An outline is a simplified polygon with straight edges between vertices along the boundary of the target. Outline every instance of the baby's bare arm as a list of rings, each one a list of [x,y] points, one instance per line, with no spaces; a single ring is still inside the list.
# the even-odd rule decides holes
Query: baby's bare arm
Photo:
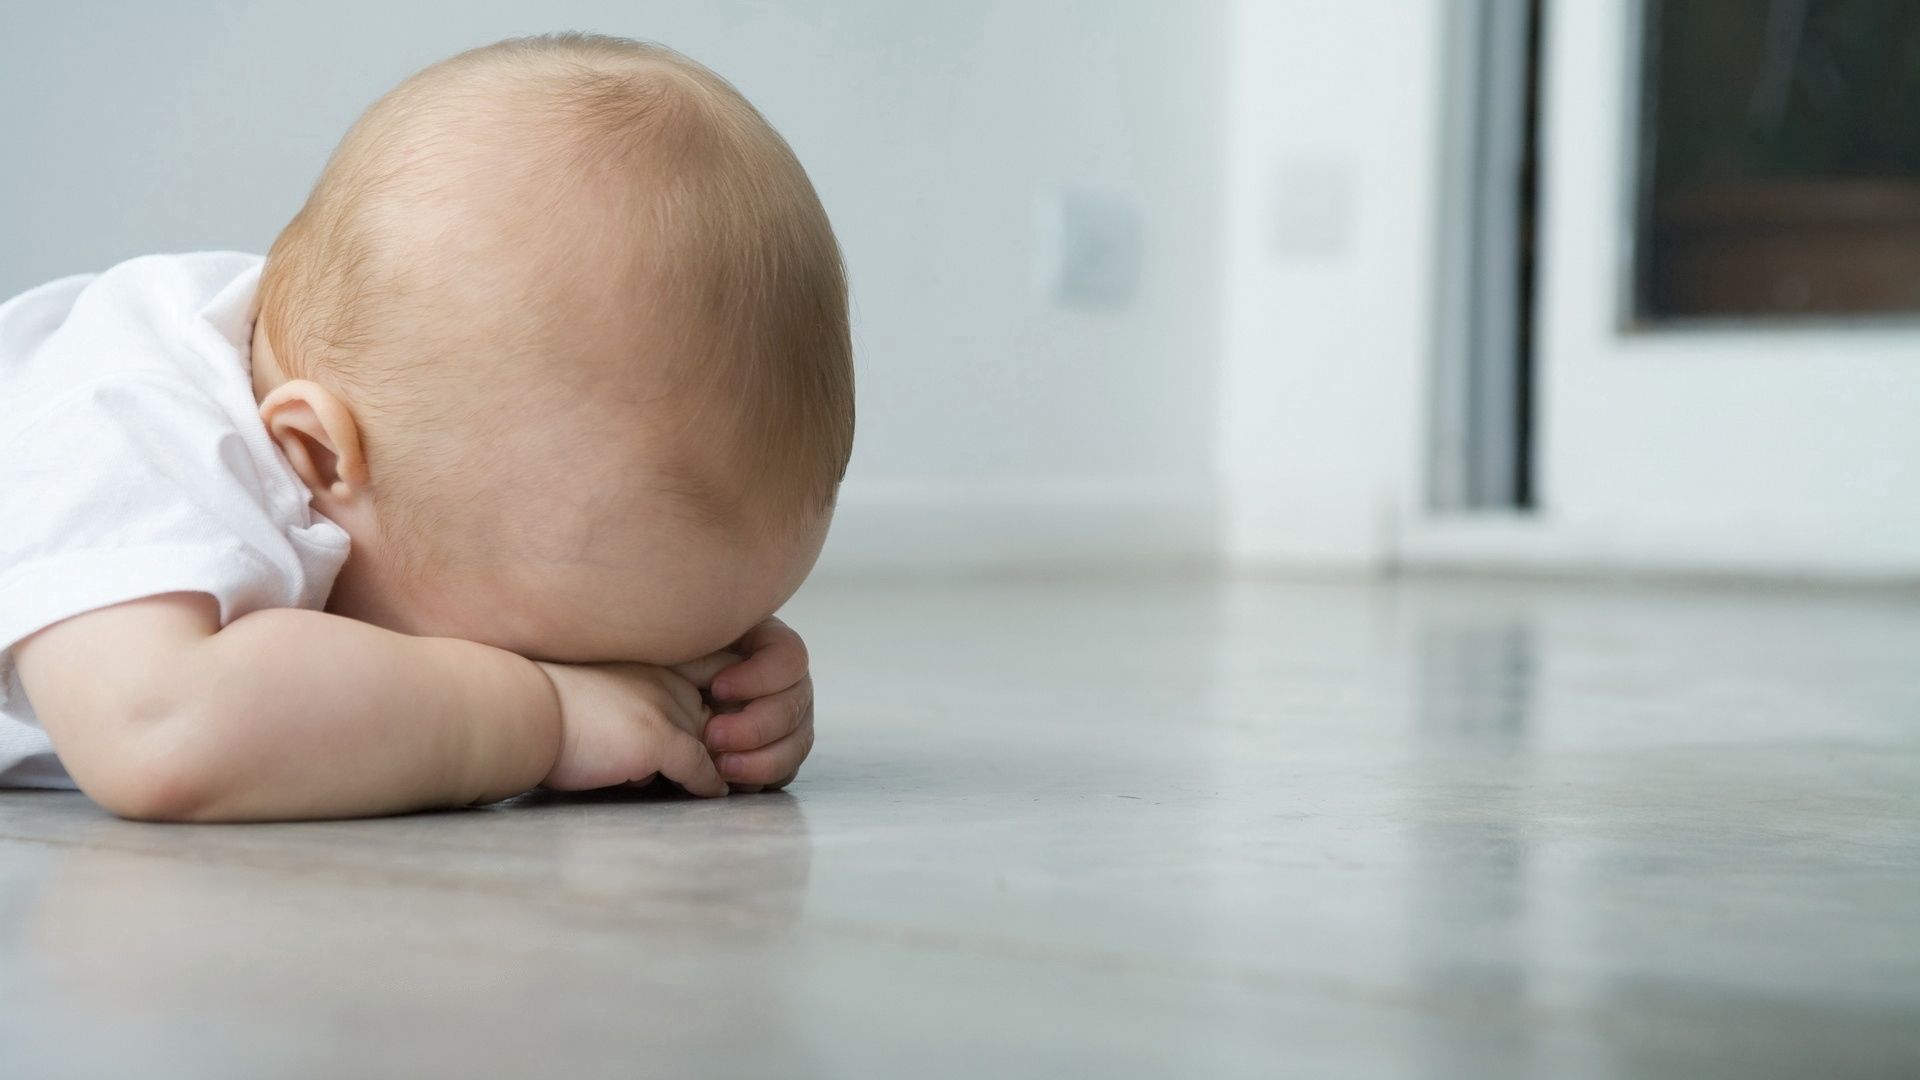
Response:
[[[530,789],[552,769],[562,743],[560,710],[553,685],[536,664],[509,652],[462,640],[410,637],[323,612],[283,609],[255,612],[220,628],[215,602],[203,594],[172,594],[87,613],[44,630],[15,649],[19,671],[30,701],[71,775],[85,792],[115,814],[145,820],[221,821],[358,816],[486,802]]]

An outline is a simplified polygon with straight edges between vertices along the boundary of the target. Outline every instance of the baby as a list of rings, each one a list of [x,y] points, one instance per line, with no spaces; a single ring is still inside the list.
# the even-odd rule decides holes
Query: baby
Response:
[[[428,68],[374,104],[339,145],[307,202],[264,259],[230,253],[151,257],[40,287],[0,306],[0,784],[78,787],[112,812],[135,819],[213,821],[353,816],[483,803],[535,788],[589,789],[665,777],[698,796],[786,783],[812,747],[812,688],[802,641],[772,616],[813,568],[853,439],[853,391],[847,297],[839,250],[815,191],[785,142],[727,82],[675,52],[618,38],[565,35],[499,42]]]

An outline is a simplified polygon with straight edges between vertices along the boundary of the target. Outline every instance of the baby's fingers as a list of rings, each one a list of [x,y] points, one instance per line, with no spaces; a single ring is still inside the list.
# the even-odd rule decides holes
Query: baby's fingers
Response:
[[[813,687],[810,677],[803,677],[798,684],[768,696],[754,699],[737,712],[714,715],[707,725],[704,738],[712,751],[745,751],[767,746],[790,735],[811,721],[813,706]]]
[[[775,789],[784,786],[794,778],[811,749],[814,741],[814,726],[810,719],[791,734],[773,744],[752,751],[720,754],[718,758],[721,774],[737,787],[752,791],[762,787]]]
[[[712,679],[710,692],[718,701],[742,701],[764,697],[795,686],[807,675],[809,662],[806,646],[797,633],[777,618],[768,618],[748,632],[734,647],[734,651],[746,653],[746,659],[715,674]]]
[[[678,784],[690,794],[706,797],[724,796],[729,793],[728,785],[721,777],[713,760],[697,738],[675,728],[663,741],[659,754],[658,773]]]

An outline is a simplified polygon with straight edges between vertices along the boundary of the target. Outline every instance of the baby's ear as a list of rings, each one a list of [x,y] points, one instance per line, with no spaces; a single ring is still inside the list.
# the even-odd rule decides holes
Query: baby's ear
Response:
[[[355,419],[346,404],[330,390],[311,380],[289,380],[273,390],[260,402],[259,413],[266,430],[314,497],[337,505],[363,500],[368,494],[370,477]]]

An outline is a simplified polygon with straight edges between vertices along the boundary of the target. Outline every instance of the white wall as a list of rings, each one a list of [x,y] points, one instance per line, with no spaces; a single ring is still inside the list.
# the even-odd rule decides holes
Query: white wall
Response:
[[[1543,319],[1545,515],[1505,522],[1437,520],[1423,509],[1440,229],[1448,0],[978,0],[938,4],[871,0],[479,0],[469,3],[126,3],[18,5],[0,24],[0,294],[146,251],[264,246],[298,203],[332,143],[369,100],[404,75],[458,49],[517,33],[578,27],[666,40],[732,77],[790,138],[818,182],[851,261],[861,379],[861,436],[826,565],[844,571],[1201,561],[1223,551],[1242,565],[1369,569],[1405,564],[1920,573],[1920,425],[1910,421],[1920,384],[1913,331],[1619,335],[1614,325],[1626,54],[1619,5],[1552,5]],[[1069,186],[1130,199],[1145,226],[1143,271],[1131,305],[1101,312],[1057,307],[1034,289],[1035,200]]]
[[[1230,556],[1245,564],[1374,569],[1390,560],[1398,520],[1416,509],[1423,470],[1425,380],[1431,363],[1443,33],[1439,0],[1350,0],[1337,4],[1300,0],[1248,0],[1237,7],[1230,167],[1229,336],[1223,371],[1221,468],[1224,479],[1225,540]]]
[[[862,394],[860,439],[828,562],[843,567],[1203,557],[1213,548],[1215,439],[1221,316],[1227,3],[898,3],[893,0],[654,2],[499,0],[465,3],[126,3],[17,5],[0,26],[0,295],[144,252],[219,247],[262,250],[301,199],[333,143],[367,102],[409,72],[460,49],[517,33],[586,28],[665,41],[731,77],[791,140],[821,189],[852,266]],[[1133,305],[1110,313],[1058,309],[1037,296],[1031,284],[1034,198],[1063,184],[1114,192],[1135,200],[1145,224],[1145,262]]]

